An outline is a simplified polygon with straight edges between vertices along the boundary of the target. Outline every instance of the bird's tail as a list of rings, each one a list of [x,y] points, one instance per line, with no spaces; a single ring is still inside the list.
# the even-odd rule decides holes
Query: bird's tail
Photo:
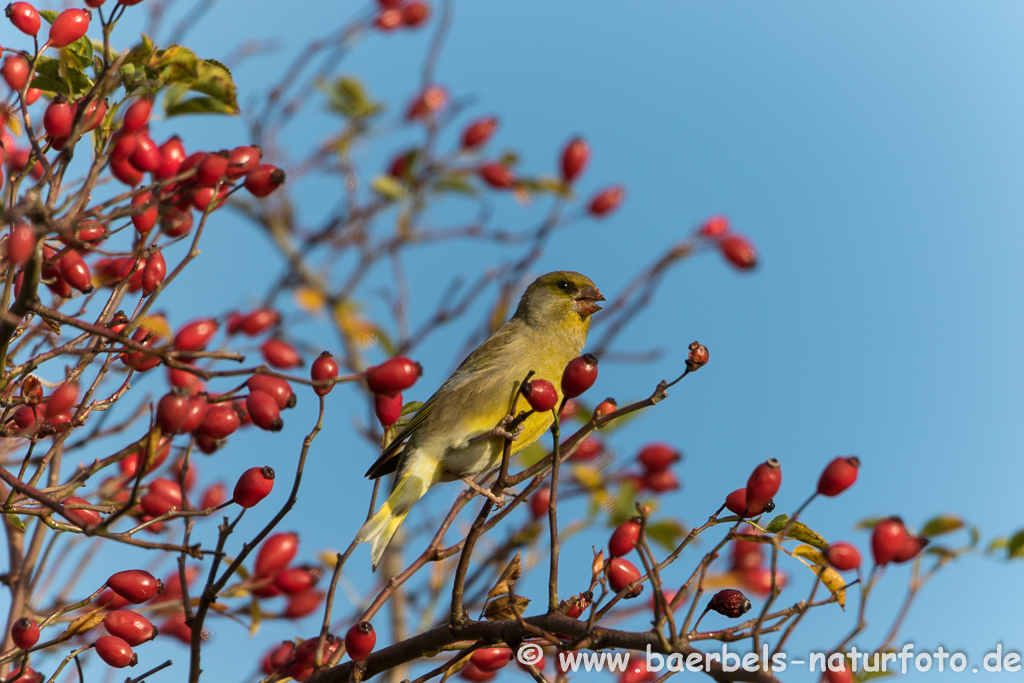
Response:
[[[371,542],[372,569],[376,570],[386,549],[411,508],[426,492],[435,481],[425,480],[412,471],[406,471],[401,476],[390,496],[373,516],[362,526],[355,539],[357,543]]]

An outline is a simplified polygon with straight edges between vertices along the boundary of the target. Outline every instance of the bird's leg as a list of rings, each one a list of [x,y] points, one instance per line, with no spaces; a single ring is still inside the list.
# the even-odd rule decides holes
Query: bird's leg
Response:
[[[484,440],[497,437],[514,441],[518,439],[524,429],[524,425],[520,422],[512,431],[508,430],[508,426],[515,418],[506,414],[495,428],[470,439],[466,445],[469,446]]]
[[[488,488],[480,486],[477,482],[473,480],[472,476],[460,477],[472,490],[485,497],[489,500],[494,503],[497,508],[502,509],[505,503],[504,494],[497,496]]]

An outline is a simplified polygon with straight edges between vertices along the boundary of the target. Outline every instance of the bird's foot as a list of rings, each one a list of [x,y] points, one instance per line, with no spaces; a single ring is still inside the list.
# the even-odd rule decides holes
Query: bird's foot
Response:
[[[502,438],[509,439],[514,441],[518,439],[524,428],[524,424],[520,422],[511,432],[508,428],[509,424],[515,419],[511,416],[507,414],[492,431],[491,434]]]
[[[471,476],[461,478],[472,490],[490,500],[499,509],[503,508],[505,501],[504,493],[497,497],[489,488],[480,486]]]

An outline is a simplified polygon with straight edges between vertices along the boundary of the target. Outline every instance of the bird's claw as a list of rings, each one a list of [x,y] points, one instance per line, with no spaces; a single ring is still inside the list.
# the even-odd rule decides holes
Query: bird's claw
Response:
[[[514,441],[518,439],[524,428],[524,423],[519,423],[511,432],[507,428],[508,426],[513,420],[512,416],[506,415],[492,431],[492,435],[507,439]]]
[[[488,499],[499,509],[503,508],[505,504],[505,497],[503,493],[496,496],[489,488],[483,487],[478,484],[470,477],[463,477],[462,479],[472,490]]]

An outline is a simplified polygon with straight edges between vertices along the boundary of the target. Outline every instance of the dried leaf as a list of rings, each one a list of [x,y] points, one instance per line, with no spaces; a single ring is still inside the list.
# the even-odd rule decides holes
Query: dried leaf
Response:
[[[530,603],[530,599],[520,596],[513,596],[505,595],[495,599],[488,603],[484,616],[488,621],[510,620],[515,618],[516,613],[522,614]]]
[[[259,629],[261,621],[261,613],[259,605],[259,599],[253,595],[250,601],[250,607],[249,611],[250,615],[249,636],[255,636]]]
[[[104,611],[104,607],[100,607],[70,622],[64,633],[65,638],[87,631],[103,622],[105,616]]]
[[[510,560],[501,573],[498,580],[492,589],[488,593],[487,597],[490,599],[506,595],[514,588],[515,583],[521,574],[521,553],[517,552],[515,556]]]

